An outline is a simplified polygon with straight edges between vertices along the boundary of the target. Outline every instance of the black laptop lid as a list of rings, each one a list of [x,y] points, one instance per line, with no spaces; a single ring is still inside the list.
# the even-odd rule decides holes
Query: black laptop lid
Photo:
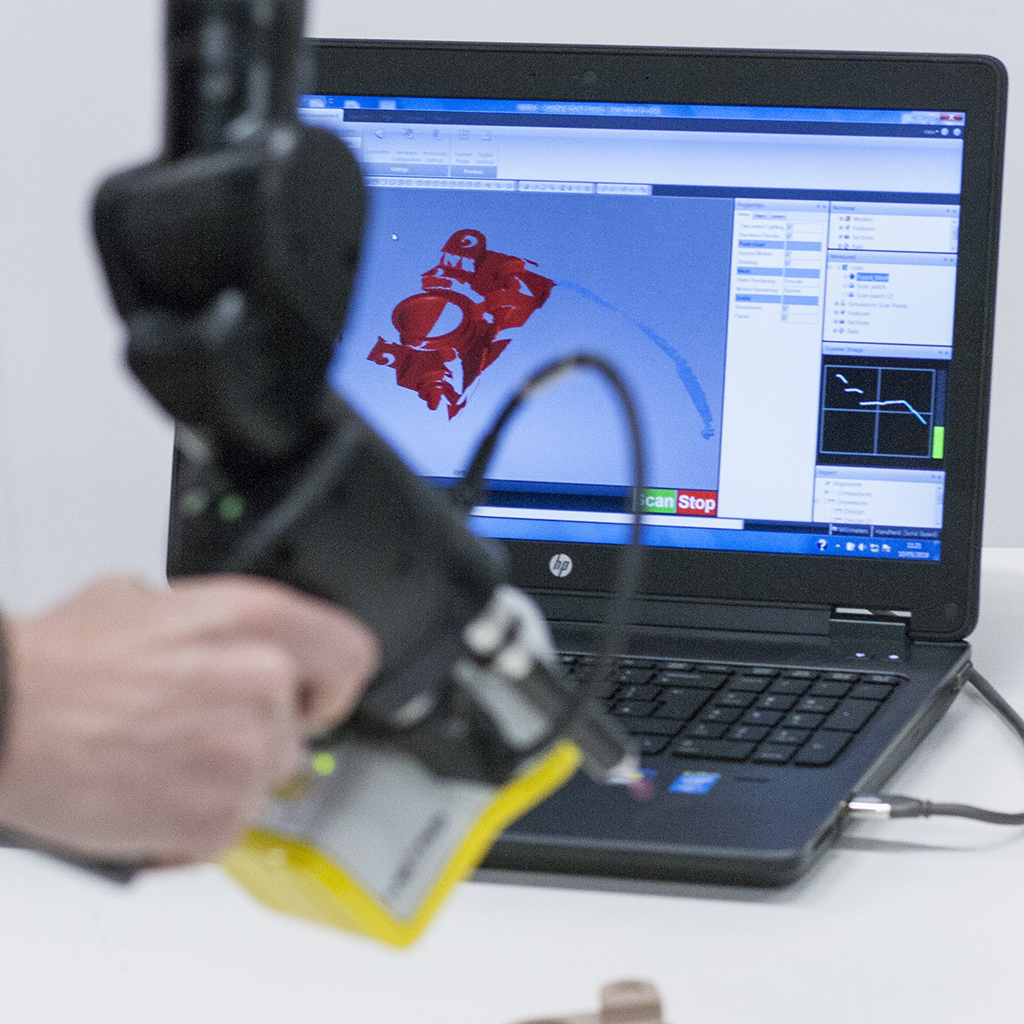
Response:
[[[916,636],[958,637],[971,629],[976,610],[1005,84],[1003,67],[990,58],[319,41],[315,45],[317,83],[301,101],[300,115],[349,141],[368,179],[371,211],[360,278],[330,381],[390,440],[416,471],[448,487],[464,472],[474,445],[505,400],[533,369],[568,351],[596,351],[618,364],[637,396],[647,437],[649,482],[642,496],[648,549],[645,594],[655,597],[905,610]],[[619,411],[601,380],[583,376],[543,393],[521,413],[491,465],[491,494],[472,520],[473,529],[508,545],[516,583],[541,591],[599,595],[611,589],[631,496],[627,437]]]

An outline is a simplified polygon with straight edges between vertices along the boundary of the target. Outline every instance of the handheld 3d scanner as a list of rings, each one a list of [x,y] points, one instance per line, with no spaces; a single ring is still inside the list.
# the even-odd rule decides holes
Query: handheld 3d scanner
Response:
[[[531,599],[505,583],[500,555],[466,530],[466,511],[411,472],[365,422],[326,385],[326,371],[341,330],[359,254],[365,194],[357,164],[338,137],[298,123],[296,112],[304,0],[172,0],[168,3],[166,144],[158,160],[108,179],[95,200],[95,230],[114,301],[128,328],[127,358],[133,372],[178,424],[177,494],[181,503],[168,563],[173,576],[230,570],[269,576],[346,607],[376,631],[383,663],[351,721],[317,741],[327,745],[342,734],[355,734],[407,751],[440,777],[502,784],[561,736],[576,742],[588,773],[599,779],[634,763],[625,739],[601,710],[562,679],[545,623]]]

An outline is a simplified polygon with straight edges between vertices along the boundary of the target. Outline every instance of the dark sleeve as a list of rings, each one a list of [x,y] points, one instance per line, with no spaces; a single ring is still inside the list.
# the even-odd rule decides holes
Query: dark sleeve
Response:
[[[0,615],[0,764],[3,760],[7,732],[8,714],[10,706],[10,666],[5,623]],[[0,822],[0,847],[20,846],[19,837]]]

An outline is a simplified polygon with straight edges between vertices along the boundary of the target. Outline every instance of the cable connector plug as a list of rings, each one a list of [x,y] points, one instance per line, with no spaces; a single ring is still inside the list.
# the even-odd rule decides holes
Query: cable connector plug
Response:
[[[939,816],[960,817],[994,824],[1013,825],[1024,825],[1024,813],[1017,814],[986,810],[968,805],[953,803],[939,803],[891,794],[868,794],[853,796],[846,804],[846,811],[851,817],[866,818],[909,818]]]
[[[902,818],[928,816],[931,812],[931,806],[928,801],[892,794],[862,794],[852,798],[847,802],[846,811],[850,816],[863,819]]]

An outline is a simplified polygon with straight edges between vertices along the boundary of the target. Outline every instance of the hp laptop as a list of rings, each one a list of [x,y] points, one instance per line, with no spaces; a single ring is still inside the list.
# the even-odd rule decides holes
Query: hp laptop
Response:
[[[415,469],[444,488],[458,481],[485,429],[527,375],[559,355],[594,352],[616,365],[636,397],[645,437],[648,483],[633,496],[628,432],[613,394],[599,376],[583,373],[537,395],[518,415],[489,469],[489,497],[472,515],[472,529],[506,546],[514,579],[544,607],[570,672],[585,674],[599,646],[634,501],[643,508],[644,573],[623,655],[602,696],[642,748],[649,800],[580,777],[511,828],[492,851],[487,867],[518,871],[775,885],[795,879],[836,836],[847,796],[880,785],[939,719],[961,686],[977,612],[988,391],[1006,86],[1003,66],[987,57],[316,41],[316,82],[300,102],[302,120],[339,134],[359,160],[370,192],[370,213],[360,277],[330,380]]]

